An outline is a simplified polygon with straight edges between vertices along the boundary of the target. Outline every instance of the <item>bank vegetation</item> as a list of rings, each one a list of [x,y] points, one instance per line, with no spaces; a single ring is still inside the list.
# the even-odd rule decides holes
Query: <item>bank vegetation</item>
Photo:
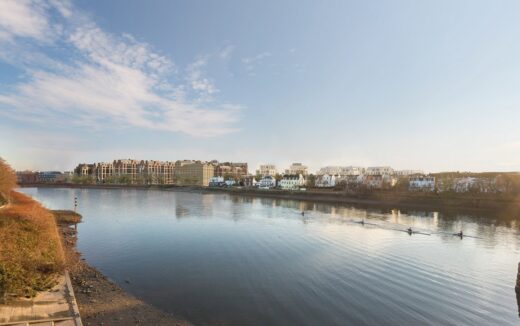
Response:
[[[29,297],[33,296],[39,291],[48,289],[55,284],[57,274],[64,269],[64,256],[53,213],[28,196],[15,191],[16,179],[14,172],[6,162],[0,158],[0,194],[2,205],[0,209],[0,300],[7,300],[11,297],[25,296]]]

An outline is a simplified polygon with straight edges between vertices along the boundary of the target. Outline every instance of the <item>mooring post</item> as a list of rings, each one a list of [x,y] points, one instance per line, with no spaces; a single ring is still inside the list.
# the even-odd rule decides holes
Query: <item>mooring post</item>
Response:
[[[519,316],[520,318],[520,263],[518,264],[517,275],[516,284],[515,288],[517,303]]]
[[[517,276],[517,278],[515,290],[518,292],[520,291],[520,262],[518,265]]]

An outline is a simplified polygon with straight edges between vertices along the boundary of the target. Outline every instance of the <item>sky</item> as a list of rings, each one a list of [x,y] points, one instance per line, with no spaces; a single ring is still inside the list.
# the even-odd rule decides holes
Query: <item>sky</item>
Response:
[[[302,162],[313,171],[328,165],[381,166],[429,171],[520,171],[520,1],[437,0],[433,1],[320,1],[162,0],[142,1],[128,0],[0,0],[0,155],[16,169],[71,170],[79,163],[106,161],[123,158],[167,160],[190,159],[248,162],[252,172],[261,163],[274,163],[281,171],[292,162]]]

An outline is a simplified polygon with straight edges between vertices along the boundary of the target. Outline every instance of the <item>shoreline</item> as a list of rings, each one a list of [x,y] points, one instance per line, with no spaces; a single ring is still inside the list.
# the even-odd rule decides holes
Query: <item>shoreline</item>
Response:
[[[509,195],[497,194],[443,193],[378,191],[366,193],[346,193],[342,191],[323,190],[293,191],[273,189],[266,190],[250,188],[219,188],[195,186],[155,185],[113,185],[103,184],[87,185],[64,183],[54,184],[24,184],[19,187],[66,188],[91,189],[131,189],[211,193],[228,194],[234,196],[240,196],[277,199],[284,200],[296,200],[309,202],[348,205],[361,208],[376,207],[386,209],[421,210],[446,212],[461,211],[471,213],[488,213],[511,214],[520,213],[520,199]]]
[[[180,326],[187,326],[192,324],[184,320],[163,311],[133,296],[111,281],[96,269],[88,264],[81,256],[76,247],[77,231],[68,224],[59,224],[58,228],[65,254],[66,268],[69,272],[71,281],[73,286],[83,325],[112,325],[116,326],[139,325]]]

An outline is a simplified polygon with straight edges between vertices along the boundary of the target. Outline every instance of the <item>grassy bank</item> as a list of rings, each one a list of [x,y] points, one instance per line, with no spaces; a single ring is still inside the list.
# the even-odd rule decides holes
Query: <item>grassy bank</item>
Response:
[[[54,210],[50,211],[54,214],[56,221],[58,225],[71,225],[76,224],[81,222],[81,215],[73,211],[67,210]]]
[[[54,214],[30,197],[12,190],[16,185],[16,177],[14,172],[6,162],[0,158],[0,206],[4,206],[0,210],[0,300],[5,300],[12,296],[23,296],[30,297],[35,295],[37,291],[45,290],[55,285],[55,276],[64,269],[64,255],[57,228]]]
[[[61,272],[64,266],[64,256],[56,226],[54,214],[29,197],[12,191],[10,204],[0,210],[0,268],[0,298],[7,298],[11,296],[34,296],[36,292],[47,289],[54,285],[56,273]]]

